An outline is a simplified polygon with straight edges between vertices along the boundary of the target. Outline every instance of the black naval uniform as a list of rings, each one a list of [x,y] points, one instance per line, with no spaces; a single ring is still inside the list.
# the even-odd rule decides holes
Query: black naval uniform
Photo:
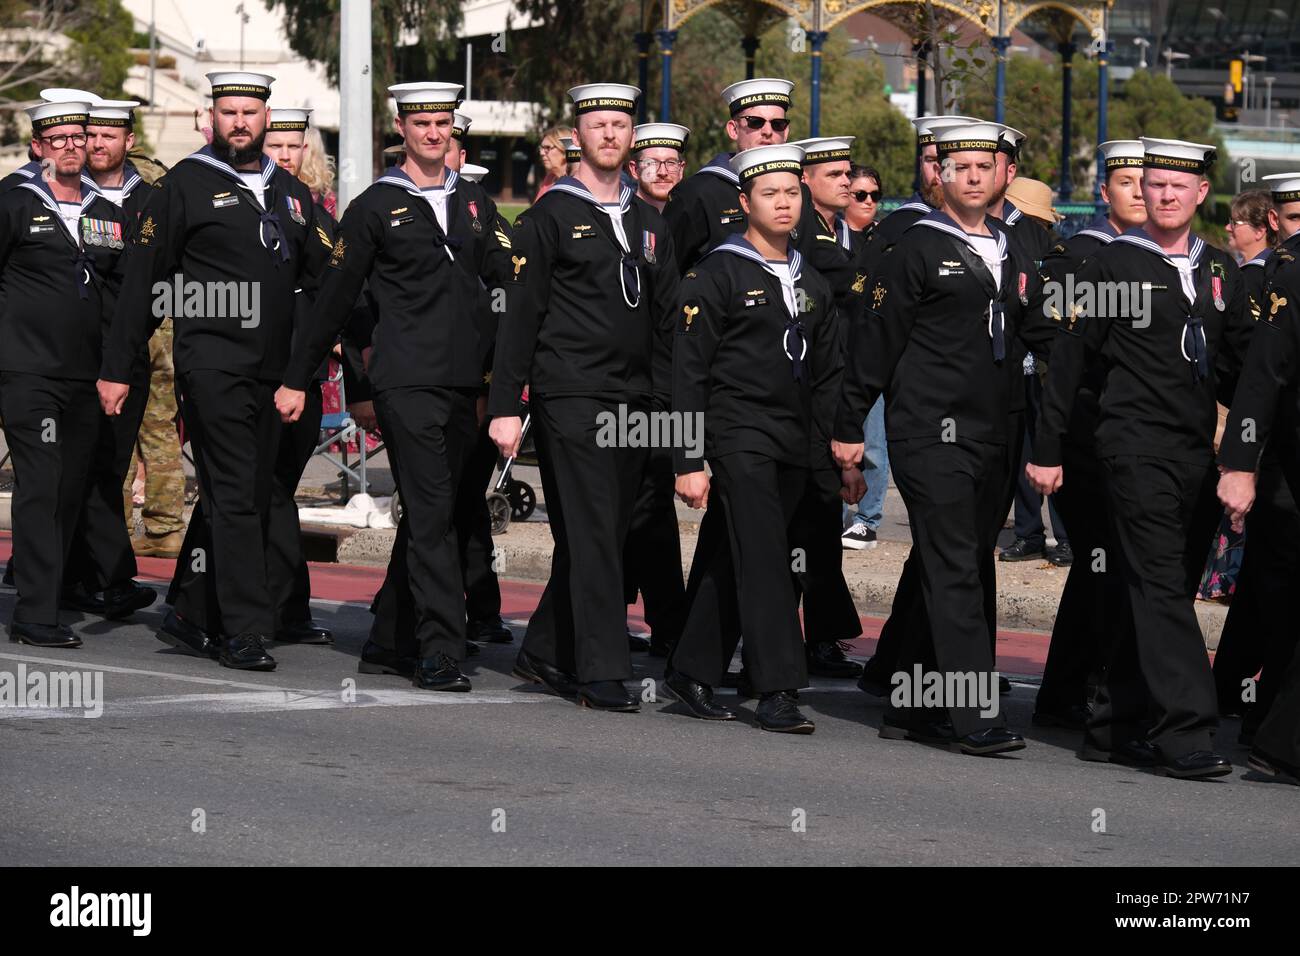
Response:
[[[663,214],[673,241],[679,274],[684,274],[704,255],[729,236],[744,232],[748,221],[739,203],[739,177],[729,166],[734,153],[720,153],[693,174],[676,185],[669,195]]]
[[[1260,302],[1261,314],[1232,403],[1218,457],[1219,465],[1236,471],[1259,472],[1256,503],[1250,514],[1260,507],[1265,467],[1261,454],[1273,456],[1284,475],[1293,500],[1300,499],[1300,415],[1297,406],[1297,387],[1300,383],[1300,261],[1293,254],[1290,240],[1274,254],[1269,282]],[[1254,737],[1253,750],[1275,764],[1280,761],[1292,775],[1300,774],[1300,647],[1293,617],[1270,629],[1264,658],[1263,683],[1272,685],[1271,701]],[[1249,441],[1246,422],[1254,424]],[[1260,710],[1266,706],[1262,685]],[[1254,540],[1248,527],[1248,550]],[[1294,591],[1295,577],[1288,582]]]
[[[0,280],[3,284],[0,310],[0,413],[14,466],[13,529],[15,551],[23,554],[13,569],[18,595],[13,616],[14,623],[56,626],[60,592],[78,518],[81,512],[101,417],[95,385],[103,336],[104,309],[111,303],[110,283],[125,244],[125,216],[98,192],[92,180],[82,175],[76,236],[68,232],[49,186],[37,175],[0,196]]]
[[[89,593],[130,584],[138,570],[125,517],[122,490],[147,404],[149,377],[147,344],[140,351],[130,373],[131,389],[118,416],[101,416],[91,464],[87,490],[65,576],[65,585],[80,585]],[[126,243],[130,242],[151,189],[129,161],[124,164],[121,201]],[[106,340],[110,331],[121,281],[120,273],[111,278],[106,293],[103,332]]]
[[[992,671],[996,621],[989,618],[986,594],[996,589],[991,558],[1004,497],[1007,425],[1012,400],[1011,372],[1020,373],[1016,340],[1027,311],[1017,290],[1036,292],[1037,276],[997,219],[985,218],[1003,261],[998,283],[959,225],[944,213],[935,210],[912,225],[884,259],[873,279],[866,318],[850,326],[848,359],[834,437],[845,443],[861,443],[862,421],[879,395],[885,393],[891,470],[907,506],[913,534],[912,562],[922,598],[917,613],[928,626],[908,626],[889,670],[910,670],[915,662],[944,673]],[[948,709],[957,738],[1004,725],[1003,717],[980,717],[978,707]],[[903,711],[890,719],[914,726],[922,713]]]
[[[650,449],[643,447],[599,447],[598,430],[606,416],[653,410],[652,358],[657,329],[668,326],[677,307],[678,265],[668,227],[657,211],[624,186],[618,199],[628,246],[621,245],[611,219],[581,181],[565,176],[517,221],[514,242],[514,278],[498,339],[488,411],[493,417],[518,416],[521,391],[527,380],[543,483],[555,546],[550,579],[528,626],[523,651],[585,683],[624,680],[631,676],[626,629],[623,556],[628,528]]]
[[[295,495],[302,474],[319,440],[322,409],[321,380],[327,372],[327,362],[321,365],[307,390],[304,411],[296,422],[283,424],[273,469],[270,508],[266,531],[266,573],[274,610],[275,637],[283,640],[329,642],[326,632],[304,633],[312,628],[310,575],[302,549],[301,532]],[[214,637],[226,632],[213,576],[207,575],[175,577],[167,601],[175,606],[184,593],[184,619]],[[295,342],[314,322],[314,295],[302,287],[295,289],[293,331]],[[186,555],[203,546],[206,530],[203,500],[196,502],[180,553]],[[327,253],[332,249],[337,223],[328,211],[316,204],[315,239]]]
[[[429,201],[402,168],[393,166],[352,202],[343,218],[318,301],[323,305],[310,334],[296,347],[284,384],[302,390],[350,317],[366,282],[376,321],[368,371],[377,417],[386,441],[404,508],[385,581],[373,604],[377,623],[371,639],[399,656],[435,660],[440,654],[459,662],[465,658],[465,603],[454,518],[455,501],[465,462],[476,436],[475,399],[482,381],[484,339],[479,302],[484,285],[500,285],[508,274],[508,248],[502,247],[495,231],[496,210],[481,188],[447,168],[445,178],[447,227],[444,231]],[[414,624],[408,631],[401,620],[403,606],[414,608]],[[381,619],[397,622],[393,627],[379,627]]]
[[[843,369],[837,313],[829,284],[791,247],[789,263],[792,286],[789,305],[778,275],[745,238],[735,236],[714,249],[684,279],[674,347],[673,411],[704,417],[704,454],[713,473],[709,514],[725,518],[725,535],[698,542],[690,576],[687,623],[669,662],[672,669],[713,688],[720,684],[743,631],[743,661],[756,694],[798,689],[807,683],[807,670],[790,567],[792,541],[786,531],[808,486],[814,407],[830,403]],[[735,626],[718,629],[711,594],[730,590],[737,595]],[[704,460],[688,458],[683,448],[674,454],[678,474],[704,470]]]
[[[1069,570],[1057,610],[1042,681],[1036,700],[1036,715],[1062,717],[1072,724],[1088,704],[1090,681],[1095,683],[1107,658],[1114,633],[1131,626],[1127,611],[1127,595],[1118,565],[1098,563],[1098,557],[1114,554],[1106,481],[1107,474],[1096,446],[1100,388],[1105,378],[1098,359],[1093,359],[1078,390],[1061,448],[1064,471],[1070,478],[1055,495],[1056,506],[1070,532],[1076,558]],[[1085,261],[1119,235],[1104,216],[1052,248],[1043,261],[1040,271],[1046,293],[1055,287],[1063,297],[1071,276],[1076,276]],[[1045,300],[1043,308],[1054,307]]]
[[[314,283],[328,255],[316,232],[316,210],[307,187],[263,155],[259,161],[264,204],[235,169],[206,147],[180,161],[149,195],[127,259],[126,278],[100,376],[109,382],[129,382],[133,362],[162,317],[153,310],[155,282],[197,282],[211,291],[232,283],[256,283],[258,315],[246,318],[186,314],[175,309],[174,357],[182,412],[196,465],[203,507],[198,549],[182,552],[172,586],[177,614],[186,618],[190,596],[202,596],[205,575],[212,574],[225,634],[273,636],[275,603],[267,580],[267,532],[274,468],[283,429],[272,398],[289,358],[297,288]]]
[[[1036,465],[1059,466],[1072,408],[1091,356],[1100,356],[1103,374],[1096,450],[1105,463],[1116,554],[1129,592],[1133,629],[1118,633],[1086,732],[1085,749],[1110,754],[1136,740],[1149,740],[1167,763],[1197,752],[1210,752],[1218,717],[1213,680],[1192,601],[1220,513],[1214,493],[1213,443],[1218,385],[1234,377],[1247,343],[1251,323],[1239,270],[1229,256],[1189,236],[1194,301],[1184,293],[1177,266],[1141,228],[1134,228],[1100,249],[1085,263],[1076,280],[1082,290],[1100,282],[1150,289],[1148,324],[1086,311],[1086,302],[1062,316],[1053,346],[1034,458]],[[1142,733],[1150,702],[1158,715],[1149,735]]]
[[[869,281],[879,267],[882,259],[897,243],[907,229],[916,221],[934,211],[934,207],[930,206],[919,193],[914,193],[908,200],[892,211],[880,221],[865,239],[862,251],[862,263]]]
[[[0,194],[7,192],[11,189],[24,183],[38,180],[43,164],[39,161],[29,161],[13,172],[0,179]]]

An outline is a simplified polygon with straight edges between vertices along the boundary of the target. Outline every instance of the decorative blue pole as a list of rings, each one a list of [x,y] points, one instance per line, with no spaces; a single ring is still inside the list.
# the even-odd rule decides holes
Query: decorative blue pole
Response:
[[[645,124],[647,120],[649,71],[648,62],[652,38],[650,33],[643,31],[634,35],[638,50],[638,78],[641,95],[638,101],[638,124]]]
[[[658,122],[671,122],[671,78],[672,48],[677,36],[677,30],[658,30],[657,35],[659,40],[662,64],[662,75],[661,106]]]
[[[995,120],[999,123],[1005,123],[1006,71],[1006,56],[1011,44],[1011,38],[1007,36],[996,36],[990,39],[995,52],[996,64],[995,93]]]
[[[1067,202],[1071,199],[1072,191],[1071,163],[1072,153],[1072,58],[1076,50],[1075,44],[1069,41],[1059,44],[1062,66],[1062,109],[1063,125],[1061,147],[1061,169],[1058,195],[1061,202]]]
[[[820,102],[821,80],[822,50],[828,35],[826,31],[808,31],[806,35],[812,47],[811,53],[812,61],[811,69],[810,112],[810,137],[816,137],[820,135]]]

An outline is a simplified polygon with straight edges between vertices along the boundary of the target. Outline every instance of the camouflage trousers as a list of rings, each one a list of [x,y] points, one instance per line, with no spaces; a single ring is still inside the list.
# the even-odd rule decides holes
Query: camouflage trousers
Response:
[[[123,490],[129,532],[132,519],[131,486],[136,474],[138,461],[142,458],[146,469],[145,502],[142,510],[145,530],[148,535],[161,536],[186,530],[183,514],[185,482],[181,461],[181,448],[177,432],[177,409],[173,360],[173,320],[166,318],[149,341],[150,383],[146,410]]]

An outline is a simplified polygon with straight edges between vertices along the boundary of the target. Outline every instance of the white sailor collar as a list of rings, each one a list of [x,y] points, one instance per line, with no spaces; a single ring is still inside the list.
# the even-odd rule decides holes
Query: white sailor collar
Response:
[[[1012,226],[1024,216],[1024,213],[1016,207],[1012,201],[1004,198],[1003,203],[1003,214],[1002,219],[1005,225]]]
[[[926,202],[920,193],[915,193],[905,202],[895,208],[894,212],[904,210],[917,211],[924,215],[934,211],[934,208]]]
[[[1171,257],[1147,234],[1144,228],[1139,226],[1126,231],[1118,236],[1114,241],[1128,243],[1144,249],[1160,258],[1173,268],[1177,268]],[[1193,271],[1199,266],[1201,257],[1206,248],[1206,243],[1198,236],[1192,233],[1189,237],[1188,259]]]
[[[600,208],[604,208],[605,204],[599,201],[583,182],[575,177],[565,176],[552,185],[551,190],[556,190],[573,195]],[[631,206],[631,202],[636,190],[622,183],[619,193],[618,206],[621,214],[626,214]]]
[[[1107,217],[1099,217],[1074,234],[1088,236],[1098,240],[1104,244],[1108,244],[1120,235],[1114,228]]]
[[[48,184],[42,176],[36,175],[27,181],[16,185],[15,188],[27,189],[33,192],[41,198],[42,203],[52,211],[61,214],[61,209]],[[97,198],[102,196],[93,180],[83,173],[80,179],[81,196],[80,201],[80,214],[84,215]]]
[[[967,232],[942,210],[933,210],[907,228],[911,229],[920,226],[936,229],[949,234],[962,241],[976,254],[980,254]],[[986,215],[985,222],[996,241],[999,261],[1006,261],[1008,248],[1006,234],[995,218]]]
[[[739,188],[739,176],[730,168],[730,160],[736,154],[727,152],[716,154],[710,161],[700,168],[699,172],[719,176]]]
[[[1245,261],[1241,264],[1241,268],[1252,267],[1264,268],[1273,250],[1267,247],[1250,259]]]
[[[252,190],[239,171],[217,156],[209,145],[183,158],[180,162],[193,161],[206,165],[218,171],[251,194]],[[259,169],[264,190],[268,187],[278,166],[264,154],[259,157],[260,163]]]
[[[422,190],[404,170],[397,166],[387,168],[375,182],[397,187],[416,196],[423,196]],[[459,179],[459,174],[448,166],[445,170],[444,182],[441,187],[430,187],[428,188],[442,188],[447,195],[454,193]]]
[[[725,253],[739,256],[753,261],[774,277],[780,279],[780,277],[766,258],[741,234],[735,233],[729,235],[705,255],[705,257],[717,253]],[[788,245],[788,260],[791,282],[796,283],[800,280],[802,272],[802,256],[793,245]]]

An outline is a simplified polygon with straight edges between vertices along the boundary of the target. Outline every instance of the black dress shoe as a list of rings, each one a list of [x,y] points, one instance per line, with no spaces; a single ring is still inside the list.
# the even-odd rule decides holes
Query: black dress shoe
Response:
[[[629,651],[635,653],[647,653],[650,651],[651,643],[649,639],[643,636],[635,634],[628,630],[627,635]]]
[[[1193,751],[1193,752],[1172,758],[1163,758],[1159,766],[1164,775],[1180,779],[1202,779],[1226,775],[1232,773],[1232,764],[1228,759],[1213,751]]]
[[[1051,548],[1046,549],[1045,554],[1048,562],[1057,567],[1068,567],[1072,565],[1073,561],[1073,555],[1072,548],[1067,540]]]
[[[1008,562],[1026,561],[1045,557],[1045,539],[1040,537],[1029,539],[1017,538],[1013,544],[999,552],[999,561]]]
[[[467,622],[467,636],[470,641],[507,644],[513,642],[513,633],[499,615],[493,618],[477,620],[471,620]]]
[[[127,617],[136,611],[151,606],[157,599],[157,593],[152,588],[139,584],[132,579],[104,590],[102,596],[100,614],[109,620],[119,620]]]
[[[863,668],[861,664],[847,659],[844,652],[845,643],[832,641],[807,644],[805,649],[808,674],[815,676],[842,679],[855,679],[863,675]]]
[[[869,695],[881,698],[889,698],[892,689],[890,675],[881,672],[881,668],[873,668],[872,663],[868,662],[864,669],[862,674],[857,683],[858,688]]]
[[[461,671],[456,661],[448,655],[440,653],[428,658],[422,658],[417,662],[412,679],[413,686],[419,689],[434,691],[459,692],[467,692],[471,690],[471,682]]]
[[[670,670],[665,673],[663,686],[669,691],[669,695],[682,703],[694,716],[704,720],[727,721],[736,719],[736,713],[714,702],[712,689],[707,685],[694,680],[683,674]]]
[[[811,734],[815,731],[815,724],[798,710],[795,692],[786,690],[763,694],[755,712],[756,719],[760,727],[766,731],[806,735]]]
[[[206,632],[183,618],[173,610],[169,610],[160,628],[156,633],[157,638],[170,646],[194,656],[210,658],[216,658],[220,652],[219,642],[212,639]]]
[[[380,674],[401,676],[409,679],[413,677],[416,666],[416,658],[412,656],[402,656],[393,651],[387,649],[368,639],[362,649],[357,672],[365,674]]]
[[[639,702],[628,693],[622,681],[618,680],[606,680],[579,684],[577,690],[577,703],[582,707],[604,711],[632,713],[639,711]]]
[[[1248,759],[1248,764],[1251,769],[1271,777],[1278,777],[1292,784],[1300,785],[1300,766],[1288,762],[1272,756],[1258,749],[1252,749]]]
[[[971,755],[987,756],[1024,749],[1026,745],[1023,737],[1003,727],[995,727],[975,732],[955,739],[949,746],[950,750]]]
[[[92,592],[83,585],[79,583],[71,585],[65,585],[60,592],[59,605],[61,609],[72,610],[96,614],[101,614],[104,607],[103,600],[96,594]]]
[[[11,642],[20,643],[42,648],[73,648],[82,646],[82,640],[66,625],[46,625],[14,621],[9,624],[9,638]]]
[[[905,740],[930,744],[947,744],[955,740],[951,724],[944,718],[926,719],[928,718],[904,719],[896,713],[885,712],[878,736],[884,739]]]
[[[1153,767],[1159,763],[1159,754],[1155,747],[1147,741],[1139,739],[1130,739],[1114,746],[1107,751],[1085,742],[1078,753],[1080,759],[1099,762],[1109,762],[1132,767]]]
[[[1009,678],[1003,675],[999,675],[998,681],[999,685],[999,695],[1006,695],[1011,693],[1012,687]]]
[[[563,671],[552,665],[521,649],[511,673],[522,680],[536,684],[543,684],[556,694],[565,697],[575,697],[578,689],[576,676]]]
[[[250,632],[244,632],[226,640],[222,646],[218,659],[222,666],[239,670],[272,671],[276,666],[276,661],[265,650],[264,639],[261,635]]]
[[[285,625],[276,633],[275,640],[281,643],[287,643],[321,645],[331,645],[335,642],[332,632],[328,629],[317,624],[311,620],[307,620]]]
[[[1031,720],[1034,726],[1055,727],[1078,731],[1082,731],[1092,711],[1087,705],[1075,704],[1062,708],[1039,708],[1034,711]]]
[[[482,649],[480,645],[471,640],[467,640],[465,643],[466,657],[476,656],[480,654]]]
[[[665,659],[669,657],[676,643],[661,638],[656,635],[652,634],[650,642],[649,654],[652,657]]]

